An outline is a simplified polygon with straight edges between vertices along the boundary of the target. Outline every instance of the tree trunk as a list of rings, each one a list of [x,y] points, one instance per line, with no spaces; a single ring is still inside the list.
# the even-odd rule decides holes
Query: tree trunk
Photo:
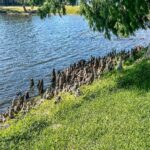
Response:
[[[148,49],[146,53],[146,58],[150,58],[150,45],[149,43]]]
[[[27,13],[27,10],[25,5],[23,5],[24,12]]]
[[[23,7],[23,9],[26,14],[28,12],[25,5],[25,0],[22,1]]]

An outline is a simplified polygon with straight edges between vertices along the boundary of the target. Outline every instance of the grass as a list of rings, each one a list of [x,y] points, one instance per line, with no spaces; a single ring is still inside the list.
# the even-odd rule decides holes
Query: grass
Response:
[[[81,87],[82,95],[77,98],[73,95],[66,93],[62,93],[62,102],[55,106],[53,100],[48,100],[36,109],[31,111],[20,119],[11,120],[5,123],[12,125],[8,128],[0,131],[0,149],[31,150],[29,149],[46,150],[54,149],[67,150],[77,149],[90,150],[100,150],[98,149],[106,150],[110,149],[118,150],[122,149],[127,150],[131,149],[146,150],[150,149],[150,109],[150,79],[149,75],[150,67],[150,60],[141,60],[143,61],[125,67],[124,71],[119,73],[115,71],[107,74],[100,79],[96,80],[92,85],[86,85]]]
[[[23,7],[21,6],[0,6],[0,12],[15,13],[24,13]],[[66,6],[66,10],[67,14],[78,14],[79,12],[79,6]],[[37,7],[33,7],[32,11],[33,10],[37,10],[39,8]],[[27,10],[31,10],[31,7],[27,6],[26,8]]]
[[[21,6],[0,6],[0,11],[2,11],[10,13],[24,13],[23,7]],[[26,10],[31,10],[31,7],[27,7],[29,6],[25,7],[28,9]],[[36,8],[35,6],[33,10],[37,10],[37,6]]]
[[[66,6],[66,13],[69,14],[79,14],[80,10],[79,11],[80,7],[78,6]]]

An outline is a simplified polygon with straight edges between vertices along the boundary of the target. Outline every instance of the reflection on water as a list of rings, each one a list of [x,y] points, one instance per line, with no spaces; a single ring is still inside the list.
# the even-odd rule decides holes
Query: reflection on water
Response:
[[[7,102],[13,97],[18,90],[25,91],[28,87],[30,78],[39,79],[44,78],[45,83],[49,84],[50,78],[50,73],[53,68],[60,69],[66,67],[71,63],[83,58],[88,59],[92,55],[97,56],[104,55],[113,49],[121,50],[124,49],[130,49],[137,45],[147,45],[150,41],[150,30],[145,31],[141,30],[137,31],[135,37],[131,37],[127,39],[118,39],[115,37],[110,41],[104,38],[102,34],[96,33],[90,31],[87,24],[82,17],[78,16],[66,16],[62,18],[58,16],[54,16],[49,19],[42,20],[37,16],[29,16],[25,17],[13,16],[8,16],[4,15],[0,17],[0,106],[2,109],[2,103]]]

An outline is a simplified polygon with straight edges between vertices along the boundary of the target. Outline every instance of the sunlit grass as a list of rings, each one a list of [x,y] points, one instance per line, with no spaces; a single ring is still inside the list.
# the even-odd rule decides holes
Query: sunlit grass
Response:
[[[147,79],[150,67],[150,63],[147,59],[142,61],[131,66],[127,66],[123,72],[119,73],[115,71],[106,75],[100,79],[96,80],[92,85],[86,85],[81,87],[82,95],[77,98],[73,95],[66,93],[62,93],[62,102],[57,105],[54,104],[54,100],[48,100],[43,103],[38,108],[31,111],[25,116],[23,116],[21,120],[12,120],[5,124],[12,124],[9,128],[0,132],[0,149],[46,149],[95,149],[101,149],[105,150],[112,149],[127,149],[125,150],[134,149],[149,149],[150,145],[150,120],[149,122],[150,114],[149,107],[150,109],[150,78]],[[132,82],[129,75],[130,73],[132,76]],[[138,77],[142,75],[142,80]],[[128,87],[126,82],[130,83]]]
[[[23,7],[21,6],[0,6],[0,12],[3,11],[3,12],[14,13],[24,13]],[[67,14],[78,14],[79,12],[79,6],[66,6],[66,10]],[[39,8],[35,6],[33,8],[28,6],[25,8],[28,10],[36,10]]]
[[[0,6],[0,10],[4,10],[3,11],[15,13],[15,12],[18,13],[23,13],[24,11],[22,6]],[[26,8],[27,10],[31,10],[32,8],[27,6]],[[33,10],[37,10],[38,7],[34,7]]]
[[[80,10],[79,11],[80,7],[78,6],[66,6],[66,13],[69,14],[79,14]]]

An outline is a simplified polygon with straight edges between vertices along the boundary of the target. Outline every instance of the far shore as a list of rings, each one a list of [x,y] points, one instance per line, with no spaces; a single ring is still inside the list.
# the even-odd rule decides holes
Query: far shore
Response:
[[[0,6],[0,14],[8,14],[12,15],[10,14],[15,15],[24,15],[37,14],[37,11],[39,7],[35,6],[34,7],[26,6],[26,8],[28,12],[24,12],[23,7],[21,6]],[[79,14],[79,6],[66,6],[66,13],[69,14]]]

